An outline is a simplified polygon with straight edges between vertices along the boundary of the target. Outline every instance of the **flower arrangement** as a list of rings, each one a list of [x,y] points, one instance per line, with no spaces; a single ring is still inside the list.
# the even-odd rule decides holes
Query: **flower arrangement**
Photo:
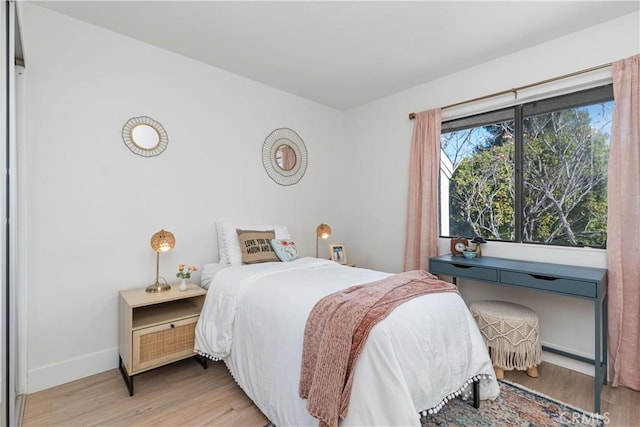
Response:
[[[177,270],[176,277],[183,279],[190,279],[191,275],[191,273],[198,270],[195,266],[188,266],[184,264],[180,264]]]

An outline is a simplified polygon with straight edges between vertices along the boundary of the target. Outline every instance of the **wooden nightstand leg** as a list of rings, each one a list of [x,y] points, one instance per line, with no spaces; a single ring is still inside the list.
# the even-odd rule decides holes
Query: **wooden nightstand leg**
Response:
[[[129,396],[133,396],[134,390],[133,377],[128,375],[125,368],[122,363],[122,359],[119,355],[119,369],[121,373],[126,385],[129,392]]]

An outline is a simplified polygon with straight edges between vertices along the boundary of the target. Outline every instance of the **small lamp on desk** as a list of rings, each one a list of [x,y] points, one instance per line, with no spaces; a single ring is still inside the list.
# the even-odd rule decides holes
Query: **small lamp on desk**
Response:
[[[162,229],[153,235],[150,242],[152,248],[157,254],[156,277],[155,283],[146,288],[146,292],[154,293],[163,292],[171,289],[171,287],[168,283],[160,284],[159,279],[159,256],[160,252],[166,252],[172,250],[175,245],[175,236],[170,232]]]
[[[481,244],[483,244],[487,243],[487,241],[481,237],[477,236],[478,237],[474,237],[470,242],[475,243],[475,247],[476,257],[479,258],[482,256]]]
[[[328,238],[331,234],[332,231],[329,225],[322,223],[317,227],[316,232],[317,235],[316,240],[316,259],[318,256],[318,247],[319,239],[324,239]]]

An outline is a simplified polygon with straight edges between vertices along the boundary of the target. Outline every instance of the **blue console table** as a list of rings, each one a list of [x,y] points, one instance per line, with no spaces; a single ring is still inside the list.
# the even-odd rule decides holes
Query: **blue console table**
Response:
[[[605,269],[546,263],[522,261],[484,256],[480,258],[466,259],[461,256],[454,256],[450,254],[429,258],[429,273],[452,276],[455,285],[457,278],[462,278],[493,283],[500,286],[511,286],[536,291],[541,291],[571,297],[586,299],[594,302],[595,322],[594,328],[595,340],[594,360],[544,346],[544,350],[595,365],[595,396],[594,413],[600,413],[600,399],[602,384],[606,384],[607,362],[607,270]]]

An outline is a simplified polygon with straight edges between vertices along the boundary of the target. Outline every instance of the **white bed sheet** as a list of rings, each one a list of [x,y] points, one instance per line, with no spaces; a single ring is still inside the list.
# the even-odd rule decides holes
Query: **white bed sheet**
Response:
[[[277,426],[296,426],[317,425],[318,421],[306,412],[306,401],[299,398],[298,390],[304,327],[309,313],[318,300],[329,294],[353,285],[379,280],[389,274],[371,270],[341,266],[330,261],[313,258],[304,258],[286,263],[270,263],[230,267],[218,273],[211,284],[196,330],[195,350],[214,359],[223,359],[237,382],[266,416]],[[356,365],[348,414],[340,426],[370,425],[419,426],[419,412],[436,406],[447,396],[459,390],[472,377],[483,374],[490,378],[481,381],[481,399],[494,399],[500,393],[483,340],[471,315],[460,297],[450,292],[422,296],[404,303],[373,328]]]

